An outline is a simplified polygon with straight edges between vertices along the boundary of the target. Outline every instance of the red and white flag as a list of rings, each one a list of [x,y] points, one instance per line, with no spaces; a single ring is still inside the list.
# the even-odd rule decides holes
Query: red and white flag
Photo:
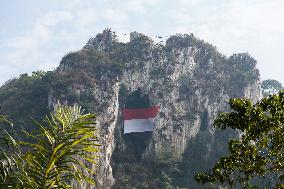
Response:
[[[140,108],[134,109],[130,108],[126,108],[123,110],[124,126],[124,134],[127,133],[138,132],[153,131],[154,129],[154,119],[156,116],[158,112],[159,108],[159,106],[151,106],[153,107],[145,108]]]

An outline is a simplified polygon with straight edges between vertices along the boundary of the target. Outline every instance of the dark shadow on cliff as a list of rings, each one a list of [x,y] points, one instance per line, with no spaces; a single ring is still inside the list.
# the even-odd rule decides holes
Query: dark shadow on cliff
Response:
[[[203,189],[204,187],[195,181],[195,174],[202,172],[208,172],[215,164],[220,157],[226,155],[228,152],[228,143],[230,139],[238,137],[236,131],[230,129],[224,130],[216,129],[213,135],[207,130],[200,131],[195,138],[188,143],[187,148],[183,155],[181,164],[180,165],[180,171],[181,169],[180,175],[175,178],[179,178],[176,181],[180,187],[184,188],[188,188]]]
[[[123,124],[122,113],[120,112],[120,124],[122,127],[116,128],[120,131],[117,132],[116,138],[117,144],[116,142],[116,147],[114,151],[112,156],[112,160],[114,165],[114,173],[116,165],[121,165],[125,163],[132,163],[141,161],[143,154],[147,147],[152,136],[152,132],[148,132],[132,133],[123,134]],[[119,99],[121,106],[120,110],[121,112],[123,108],[130,108],[134,109],[139,108],[148,108],[150,105],[150,100],[148,94],[143,93],[141,89],[138,89],[129,94],[125,86],[121,86]]]

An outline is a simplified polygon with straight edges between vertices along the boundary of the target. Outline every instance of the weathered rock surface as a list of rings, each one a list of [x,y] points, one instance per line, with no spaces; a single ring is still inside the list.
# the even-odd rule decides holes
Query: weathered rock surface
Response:
[[[110,30],[106,30],[89,41],[81,51],[71,53],[63,58],[58,70],[62,73],[77,70],[84,69],[95,78],[91,83],[91,87],[83,86],[71,86],[78,95],[87,93],[92,99],[87,110],[94,112],[98,115],[98,123],[102,146],[101,155],[97,177],[97,188],[110,188],[115,182],[112,170],[112,153],[118,145],[126,145],[121,142],[123,135],[123,124],[121,116],[121,111],[129,94],[138,89],[149,95],[151,104],[160,105],[160,111],[155,121],[155,130],[142,156],[156,155],[165,146],[172,146],[180,158],[189,143],[200,131],[208,130],[214,135],[213,121],[220,111],[228,111],[228,99],[232,97],[246,97],[256,101],[260,96],[258,71],[255,67],[255,60],[247,54],[237,54],[228,58],[217,52],[216,48],[190,35],[178,35],[170,37],[164,45],[154,43],[149,37],[136,32],[131,34],[131,41],[127,43],[119,43],[114,33]],[[53,99],[49,96],[50,104]]]

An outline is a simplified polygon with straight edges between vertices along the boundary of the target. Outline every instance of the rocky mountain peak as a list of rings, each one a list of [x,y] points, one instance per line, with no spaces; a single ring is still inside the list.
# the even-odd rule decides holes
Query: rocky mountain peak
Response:
[[[136,31],[132,32],[130,34],[130,41],[132,41],[136,38],[140,37],[145,36],[144,34],[136,32]]]
[[[107,52],[111,51],[112,48],[115,42],[116,43],[118,41],[117,36],[115,32],[110,29],[112,28],[108,28],[104,30],[102,31],[104,32],[97,34],[95,38],[90,38],[86,45],[82,48],[85,49],[89,49],[94,48],[100,51],[104,51]]]
[[[248,97],[255,102],[260,98],[259,72],[256,68],[256,61],[247,53],[237,54],[227,57],[220,53],[216,47],[197,38],[190,34],[179,34],[169,37],[165,44],[155,44],[151,38],[141,33],[131,31],[129,43],[119,43],[115,33],[110,29],[106,29],[89,40],[82,50],[69,53],[63,57],[58,68],[38,77],[25,75],[13,80],[0,88],[0,97],[2,110],[11,117],[17,115],[19,129],[24,122],[23,113],[29,110],[28,114],[35,118],[40,118],[48,112],[47,107],[53,107],[56,102],[62,102],[70,105],[77,104],[87,111],[96,114],[99,138],[102,145],[97,165],[88,167],[97,171],[96,180],[96,189],[145,188],[168,188],[163,185],[164,174],[174,169],[164,169],[164,165],[173,165],[177,162],[184,164],[182,171],[183,177],[191,188],[197,188],[192,180],[196,170],[206,169],[215,162],[216,158],[225,153],[227,149],[224,145],[229,138],[235,134],[230,131],[223,133],[213,128],[213,123],[217,115],[221,112],[228,111],[228,98]],[[122,113],[125,107],[148,107],[156,104],[161,108],[156,118],[154,131],[149,134],[145,133],[136,133],[124,135],[123,129],[124,125]],[[85,183],[75,188],[92,188]],[[19,112],[9,112],[13,106]],[[25,127],[29,128],[29,122],[25,122]]]

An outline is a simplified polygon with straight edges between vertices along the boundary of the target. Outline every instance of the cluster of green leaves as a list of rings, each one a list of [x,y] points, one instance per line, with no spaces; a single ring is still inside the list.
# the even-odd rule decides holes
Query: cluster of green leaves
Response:
[[[225,68],[225,71],[229,73],[229,77],[226,83],[224,83],[231,97],[235,98],[239,98],[240,96],[238,95],[243,94],[238,90],[242,90],[251,83],[255,81],[259,78],[259,72],[256,68],[257,61],[250,55],[247,53],[238,53],[240,54],[235,54],[230,57],[229,58]]]
[[[0,188],[6,188],[12,184],[10,183],[14,183],[15,179],[13,176],[13,172],[18,170],[18,160],[20,160],[21,152],[19,147],[17,143],[14,138],[10,135],[8,131],[13,126],[4,116],[0,115]]]
[[[253,187],[284,188],[284,118],[284,93],[279,93],[263,99],[254,105],[247,99],[230,99],[230,105],[233,111],[228,113],[223,113],[215,120],[214,125],[215,127],[224,129],[229,128],[241,131],[241,138],[232,140],[229,143],[229,155],[221,157],[212,170],[208,173],[201,173],[196,176],[196,180],[203,184],[207,184],[212,187],[227,186],[238,188],[241,187]]]
[[[129,56],[133,57],[134,60],[137,59],[143,60],[144,58],[150,55],[150,50],[153,43],[153,41],[148,37],[144,35],[142,35],[140,36],[135,38],[128,43],[127,51]]]
[[[116,184],[112,187],[115,189],[123,188],[128,189],[138,188],[137,189],[155,188],[176,189],[180,188],[176,182],[178,177],[180,176],[179,164],[179,160],[174,152],[172,148],[164,147],[156,157],[148,157],[141,159],[141,153],[139,158],[135,156],[138,154],[135,154],[131,151],[127,151],[127,153],[119,152],[115,151],[114,164],[113,166],[114,170],[114,175],[116,179]]]
[[[21,126],[25,125],[29,125],[30,122],[27,116],[28,115],[32,116],[36,119],[40,119],[44,115],[48,113],[46,106],[47,104],[47,97],[48,89],[44,83],[43,79],[47,73],[40,71],[34,72],[30,76],[27,74],[23,74],[18,78],[12,79],[8,81],[2,86],[0,88],[0,99],[1,105],[0,103],[2,113],[10,119],[15,121],[14,123],[15,127],[13,128],[17,129]]]
[[[91,114],[83,114],[80,108],[76,106],[72,107],[58,106],[50,116],[46,116],[44,125],[35,121],[35,125],[39,128],[32,133],[26,131],[25,134],[32,139],[29,141],[16,141],[7,132],[3,133],[10,137],[8,138],[1,133],[1,137],[6,143],[7,148],[10,141],[16,146],[22,147],[12,151],[1,147],[0,161],[1,161],[0,171],[1,175],[0,179],[0,188],[6,188],[10,187],[17,188],[26,188],[45,189],[60,188],[64,189],[73,187],[74,182],[80,183],[85,182],[95,185],[93,177],[95,171],[89,168],[89,164],[96,164],[98,149],[98,143],[96,134],[95,119],[95,115]]]
[[[190,141],[187,145],[186,149],[179,164],[179,168],[180,172],[175,178],[175,184],[181,188],[186,188],[203,189],[204,187],[194,179],[195,175],[201,172],[206,172],[210,170],[221,156],[223,156],[227,154],[228,143],[232,138],[236,138],[237,134],[231,129],[224,131],[220,129],[216,129],[214,133],[211,133],[207,130],[203,131],[199,131],[195,138]]]
[[[0,87],[0,104],[2,113],[6,115],[9,119],[14,120],[15,129],[18,130],[22,129],[29,130],[33,130],[33,125],[28,116],[30,116],[37,120],[42,119],[49,111],[48,103],[53,103],[54,99],[61,101],[67,101],[71,104],[82,102],[81,105],[85,109],[89,106],[88,102],[91,101],[97,103],[91,93],[93,87],[94,79],[91,73],[88,72],[83,69],[78,70],[70,70],[65,72],[57,71],[41,72],[43,71],[34,72],[30,75],[24,74],[17,78],[10,80]],[[80,93],[79,93],[75,90],[80,90]],[[52,96],[52,100],[48,98]],[[90,111],[89,107],[87,110]]]
[[[174,35],[168,38],[166,42],[166,49],[171,50],[173,47],[178,48],[196,47],[196,48],[206,50],[211,56],[212,54],[210,53],[217,53],[216,48],[210,44],[205,42],[204,40],[199,39],[192,34],[188,35],[189,34],[176,34],[178,35]]]
[[[276,80],[270,79],[262,81],[261,86],[262,90],[262,94],[265,98],[266,97],[270,95],[275,94],[280,91],[284,89],[284,88],[280,82]]]
[[[114,32],[109,28],[107,28],[101,33],[97,34],[95,38],[90,38],[86,45],[85,44],[84,49],[97,48],[103,48],[104,51],[108,52],[112,51],[113,46],[118,42],[118,39],[116,33]]]

